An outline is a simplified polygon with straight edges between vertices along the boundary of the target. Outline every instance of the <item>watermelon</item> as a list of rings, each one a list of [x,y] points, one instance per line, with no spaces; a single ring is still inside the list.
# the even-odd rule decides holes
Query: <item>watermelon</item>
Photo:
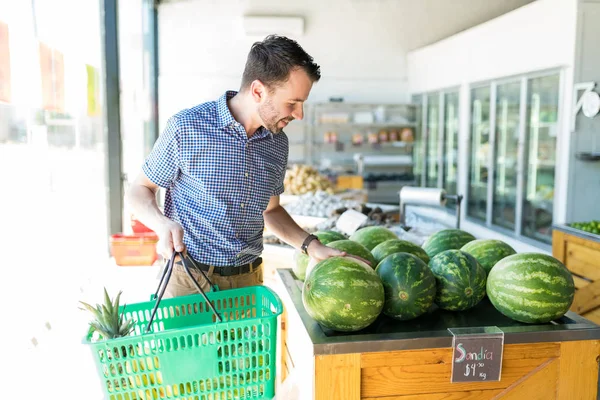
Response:
[[[326,246],[345,252],[349,255],[357,256],[369,262],[373,270],[377,265],[376,261],[375,259],[369,250],[359,243],[349,240],[340,240],[331,242]]]
[[[517,321],[527,323],[546,323],[561,317],[568,311],[572,304],[575,292],[574,281],[570,271],[558,260],[548,255],[533,253],[521,253],[506,257],[497,263],[489,274],[487,282],[487,291],[489,299],[496,309],[506,316]]]
[[[410,320],[418,317],[428,311],[433,303],[436,293],[436,283],[434,275],[423,260],[412,254],[400,252],[389,255],[383,259],[376,268],[376,272],[381,279],[385,293],[385,300],[383,313],[395,319],[402,320]]]
[[[500,240],[484,239],[477,239],[479,240],[474,240],[464,245],[461,249],[461,251],[471,254],[486,271],[489,275],[490,271],[498,261],[510,255],[516,254],[516,251],[511,246]]]
[[[303,304],[308,314],[324,327],[335,331],[352,332],[365,328],[374,322],[381,312],[384,304],[384,290],[381,280],[373,269],[365,263],[350,257],[331,257],[318,263],[307,276],[302,291]]]
[[[457,229],[446,229],[437,232],[430,236],[425,242],[422,247],[431,258],[444,251],[452,249],[460,249],[469,242],[475,240],[475,237],[469,233],[465,231]]]
[[[463,311],[472,308],[482,300],[486,293],[486,274],[484,269],[479,264],[475,258],[469,254],[458,250],[447,250],[438,254],[431,259],[429,266],[436,278],[437,291],[436,295],[435,302],[441,309],[452,311]]]
[[[381,262],[385,258],[391,254],[404,252],[412,254],[423,260],[426,264],[429,263],[430,259],[426,252],[419,246],[411,242],[399,239],[391,239],[377,245],[372,251],[373,256],[377,263]]]
[[[398,239],[397,235],[390,230],[384,227],[380,226],[368,226],[360,229],[350,236],[350,240],[356,241],[361,244],[365,247],[370,251],[379,244],[387,240],[394,239]]]
[[[297,278],[303,281],[305,280],[307,266],[309,262],[309,257],[303,253],[299,250],[296,250],[294,254],[294,266],[293,271]],[[318,231],[313,234],[317,236],[320,242],[325,245],[334,241],[347,239],[344,235],[338,232],[332,231]]]

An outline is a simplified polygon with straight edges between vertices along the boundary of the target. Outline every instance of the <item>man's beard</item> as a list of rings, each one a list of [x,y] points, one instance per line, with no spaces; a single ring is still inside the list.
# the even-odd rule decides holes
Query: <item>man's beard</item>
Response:
[[[260,117],[264,124],[264,127],[274,134],[282,133],[283,127],[278,126],[281,121],[287,122],[291,122],[294,118],[290,117],[286,118],[280,118],[272,104],[271,100],[267,100],[263,105],[259,106],[258,111]]]

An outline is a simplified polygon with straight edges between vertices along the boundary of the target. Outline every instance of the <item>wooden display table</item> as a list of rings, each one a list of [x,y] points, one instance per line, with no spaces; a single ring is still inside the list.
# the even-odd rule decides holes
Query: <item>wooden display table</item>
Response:
[[[565,225],[554,225],[553,230],[553,237],[552,250],[553,256],[565,264],[573,274],[575,285],[577,290],[571,310],[596,323],[600,323],[600,235],[591,234]]]
[[[511,320],[498,313],[487,299],[468,312],[452,313],[436,310],[413,321],[399,322],[382,316],[369,327],[359,333],[336,333],[322,328],[303,309],[301,294],[301,282],[297,281],[290,270],[277,270],[278,292],[286,308],[285,331],[282,335],[283,361],[284,367],[297,375],[302,387],[302,399],[333,400],[382,399],[388,400],[495,399],[533,399],[587,400],[596,399],[598,375],[598,358],[600,354],[600,327],[570,312],[563,318],[553,323],[537,325],[526,325]],[[504,346],[501,381],[461,383],[451,383],[452,353],[452,337],[448,327],[498,326],[504,333]]]

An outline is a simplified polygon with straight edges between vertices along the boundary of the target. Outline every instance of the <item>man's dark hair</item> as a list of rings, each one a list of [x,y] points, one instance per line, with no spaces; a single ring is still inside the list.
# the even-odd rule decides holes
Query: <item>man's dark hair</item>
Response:
[[[302,68],[312,80],[313,82],[317,82],[320,78],[320,66],[313,62],[313,57],[306,53],[296,41],[283,36],[269,35],[263,41],[254,43],[249,52],[242,79],[241,90],[248,88],[254,80],[259,80],[268,87],[273,87],[287,80],[291,71],[297,68]]]

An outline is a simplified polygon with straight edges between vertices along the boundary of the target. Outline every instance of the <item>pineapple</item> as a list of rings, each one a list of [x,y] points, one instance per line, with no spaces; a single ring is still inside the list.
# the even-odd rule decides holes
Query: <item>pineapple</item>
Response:
[[[94,307],[84,302],[79,301],[84,307],[82,310],[86,309],[94,315],[95,319],[89,324],[99,336],[99,340],[104,340],[127,336],[134,330],[134,322],[131,320],[124,320],[124,312],[119,313],[119,302],[122,292],[119,292],[114,302],[110,299],[106,289],[104,287],[104,304]]]

